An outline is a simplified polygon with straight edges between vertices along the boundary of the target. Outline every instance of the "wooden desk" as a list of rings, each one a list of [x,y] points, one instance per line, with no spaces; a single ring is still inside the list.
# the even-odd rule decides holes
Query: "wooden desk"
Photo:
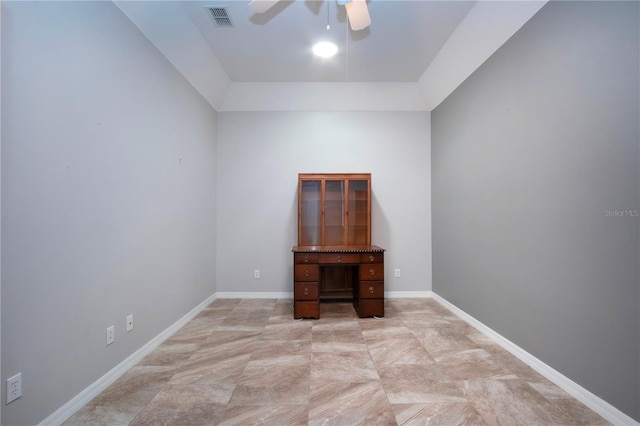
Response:
[[[326,296],[323,285],[324,269],[329,267],[333,268],[337,267],[348,268],[346,276],[350,277],[351,290],[347,297],[352,298],[354,307],[359,317],[384,317],[384,249],[377,246],[294,246],[292,250],[294,257],[294,318],[319,318],[319,301]]]

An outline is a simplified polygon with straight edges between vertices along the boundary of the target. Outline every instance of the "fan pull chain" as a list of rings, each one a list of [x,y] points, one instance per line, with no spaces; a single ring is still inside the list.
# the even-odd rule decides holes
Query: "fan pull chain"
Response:
[[[350,81],[349,80],[349,25],[348,18],[345,23],[346,35],[346,56],[345,60],[346,64],[346,82]]]
[[[330,1],[331,0],[327,1],[327,23],[326,30],[329,31],[330,29]]]

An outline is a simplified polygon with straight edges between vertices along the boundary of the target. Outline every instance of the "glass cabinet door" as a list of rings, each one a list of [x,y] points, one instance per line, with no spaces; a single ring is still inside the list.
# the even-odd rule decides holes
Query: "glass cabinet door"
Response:
[[[325,180],[325,187],[324,214],[324,245],[344,245],[345,225],[345,180]]]
[[[369,181],[365,180],[348,180],[348,232],[347,245],[369,245],[369,225],[370,219],[369,214],[370,210],[369,193]]]
[[[321,180],[309,180],[300,182],[300,213],[299,245],[321,245],[321,227],[322,223],[321,206]]]

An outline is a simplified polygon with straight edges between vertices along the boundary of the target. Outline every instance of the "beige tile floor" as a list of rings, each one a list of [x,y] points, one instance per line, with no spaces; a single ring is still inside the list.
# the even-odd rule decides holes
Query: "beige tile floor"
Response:
[[[65,425],[431,425],[602,425],[606,421],[431,299],[387,299],[384,319],[358,319],[350,303],[322,303],[320,320],[292,320],[292,300],[223,299],[217,300],[67,421]]]

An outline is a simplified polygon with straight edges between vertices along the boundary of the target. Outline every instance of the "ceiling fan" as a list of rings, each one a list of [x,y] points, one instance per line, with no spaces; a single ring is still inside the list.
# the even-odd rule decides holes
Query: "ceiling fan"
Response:
[[[371,21],[366,0],[337,0],[338,5],[345,6],[351,29],[355,31],[361,30],[368,27],[371,23]],[[264,13],[281,0],[252,0],[249,5],[251,9],[255,13]]]

